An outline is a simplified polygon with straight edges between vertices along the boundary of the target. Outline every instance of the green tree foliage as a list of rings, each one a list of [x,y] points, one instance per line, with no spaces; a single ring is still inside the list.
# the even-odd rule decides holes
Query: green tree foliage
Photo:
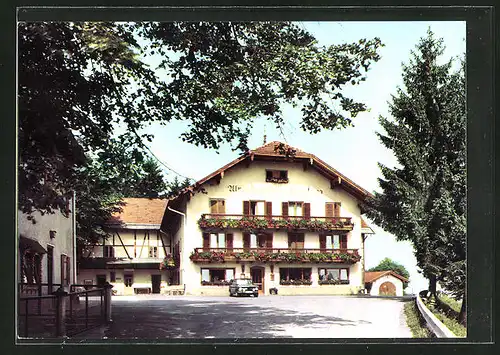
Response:
[[[366,271],[372,272],[373,271],[393,271],[409,280],[410,275],[409,274],[409,273],[403,265],[398,263],[394,261],[389,258],[384,258],[378,265]],[[408,286],[408,282],[403,282],[403,288],[406,288]]]
[[[173,198],[179,194],[182,190],[192,185],[192,183],[190,179],[186,178],[182,181],[179,180],[177,176],[176,176],[172,182],[168,183],[167,184],[167,190],[166,197],[169,198]]]
[[[156,160],[149,158],[142,163],[142,172],[139,176],[134,187],[134,191],[128,195],[134,197],[160,198],[164,197],[167,191],[167,185],[160,167]]]
[[[356,43],[319,47],[311,35],[294,24],[282,22],[264,23],[182,23],[37,23],[19,23],[19,207],[25,214],[37,210],[47,212],[64,207],[63,192],[80,187],[79,172],[89,155],[110,152],[108,141],[117,135],[115,128],[119,125],[124,133],[119,136],[120,141],[138,154],[144,154],[144,141],[150,140],[152,136],[140,134],[142,128],[153,122],[167,123],[173,120],[184,120],[189,128],[181,137],[188,142],[216,149],[222,143],[231,143],[234,149],[246,150],[248,136],[255,118],[269,119],[280,129],[285,121],[279,105],[286,103],[300,106],[302,114],[302,128],[310,133],[349,126],[356,114],[366,109],[364,105],[344,95],[342,89],[349,85],[356,85],[363,81],[371,64],[379,59],[377,51],[381,44],[378,38],[370,40],[361,39]],[[151,68],[144,62],[153,56],[160,56],[159,68]],[[123,177],[130,173],[122,170]]]
[[[400,240],[410,240],[413,244],[418,266],[430,281],[429,290],[435,294],[436,282],[440,281],[458,298],[465,297],[466,183],[465,157],[466,147],[465,128],[466,122],[464,64],[457,72],[451,71],[453,60],[441,65],[438,61],[444,50],[442,40],[435,39],[431,31],[417,46],[417,52],[413,53],[409,65],[405,66],[403,77],[405,89],[399,89],[392,99],[390,110],[393,119],[381,118],[380,122],[386,133],[379,136],[384,146],[393,151],[399,163],[397,167],[391,168],[380,164],[383,177],[379,182],[382,189],[368,205],[368,215],[374,222],[393,234]]]

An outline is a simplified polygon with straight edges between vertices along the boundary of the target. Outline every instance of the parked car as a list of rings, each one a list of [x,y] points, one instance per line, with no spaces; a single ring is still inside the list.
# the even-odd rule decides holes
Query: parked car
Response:
[[[229,288],[229,295],[231,296],[248,295],[253,295],[254,297],[258,297],[258,286],[254,285],[251,279],[236,279],[231,281]]]

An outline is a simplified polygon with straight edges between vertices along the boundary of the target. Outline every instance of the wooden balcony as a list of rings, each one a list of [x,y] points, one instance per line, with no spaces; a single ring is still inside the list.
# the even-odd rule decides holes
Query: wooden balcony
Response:
[[[285,263],[339,263],[352,264],[360,261],[360,256],[357,249],[318,249],[306,248],[302,249],[280,248],[195,248],[189,257],[193,262],[200,263],[221,263],[229,261],[235,261]]]
[[[220,230],[232,228],[234,229],[255,230],[275,229],[276,230],[297,230],[320,231],[350,231],[354,228],[350,217],[318,217],[290,216],[276,215],[272,216],[266,215],[221,214],[202,214],[201,218],[198,220],[198,224],[201,229],[208,230]]]

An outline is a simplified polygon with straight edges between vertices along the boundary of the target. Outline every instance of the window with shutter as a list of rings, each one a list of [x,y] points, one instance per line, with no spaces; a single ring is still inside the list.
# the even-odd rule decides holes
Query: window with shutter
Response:
[[[210,213],[215,214],[225,214],[225,200],[223,199],[211,199],[210,202]]]

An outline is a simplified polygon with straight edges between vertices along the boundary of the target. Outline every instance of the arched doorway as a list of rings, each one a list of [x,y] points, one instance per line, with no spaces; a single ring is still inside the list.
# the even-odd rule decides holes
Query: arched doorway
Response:
[[[395,285],[391,282],[387,282],[389,281],[382,283],[379,288],[379,295],[390,296],[396,296],[396,289]]]
[[[259,295],[264,293],[264,282],[265,268],[261,266],[255,266],[250,268],[250,270],[252,281],[256,286],[258,286],[259,291]]]

